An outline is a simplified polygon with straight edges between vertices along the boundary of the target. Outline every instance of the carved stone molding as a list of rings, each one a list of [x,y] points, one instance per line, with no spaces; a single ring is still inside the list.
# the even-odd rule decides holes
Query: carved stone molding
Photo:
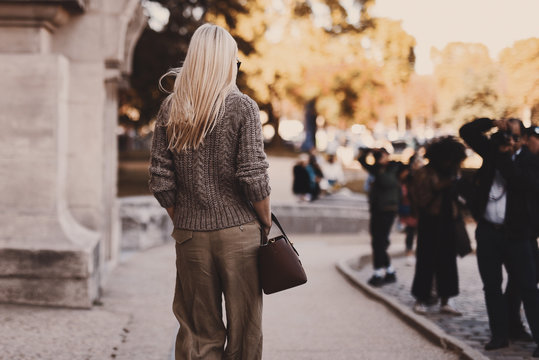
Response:
[[[89,0],[0,0],[0,3],[19,5],[51,5],[56,6],[58,5],[63,7],[67,10],[71,12],[83,12],[86,8]]]

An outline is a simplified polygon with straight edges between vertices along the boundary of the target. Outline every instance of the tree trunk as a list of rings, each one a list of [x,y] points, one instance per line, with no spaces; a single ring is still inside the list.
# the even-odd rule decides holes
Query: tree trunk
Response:
[[[274,109],[273,111],[273,106],[271,102],[267,104],[263,104],[260,108],[267,113],[268,117],[268,124],[272,125],[273,126],[275,130],[275,134],[271,141],[269,142],[268,147],[274,148],[278,148],[283,147],[283,141],[278,132],[279,124],[279,118],[275,116]]]
[[[403,90],[403,87],[400,83],[397,87],[397,128],[398,132],[401,137],[405,135],[406,129],[406,107],[404,94]]]

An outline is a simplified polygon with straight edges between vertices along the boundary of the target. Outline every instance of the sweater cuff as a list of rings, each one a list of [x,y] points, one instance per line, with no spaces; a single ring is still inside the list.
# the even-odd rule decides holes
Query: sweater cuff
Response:
[[[153,194],[154,196],[162,207],[166,208],[173,207],[175,204],[175,192],[174,190],[170,190],[168,191],[164,191],[156,192]]]
[[[270,195],[271,189],[267,181],[259,182],[249,184],[244,184],[244,191],[248,199],[252,202],[256,202],[260,201],[264,199]]]

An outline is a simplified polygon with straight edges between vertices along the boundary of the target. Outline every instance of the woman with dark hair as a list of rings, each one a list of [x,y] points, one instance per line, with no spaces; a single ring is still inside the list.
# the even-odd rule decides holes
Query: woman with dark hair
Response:
[[[454,137],[448,136],[435,139],[427,146],[425,156],[430,161],[427,165],[416,171],[411,185],[411,195],[418,212],[418,236],[416,252],[416,266],[412,289],[412,293],[416,300],[414,311],[422,314],[426,313],[426,305],[430,299],[434,279],[438,295],[441,299],[440,312],[456,315],[462,314],[449,304],[449,298],[457,296],[459,292],[456,256],[456,224],[462,218],[457,200],[456,182],[461,163],[466,157],[464,145]]]

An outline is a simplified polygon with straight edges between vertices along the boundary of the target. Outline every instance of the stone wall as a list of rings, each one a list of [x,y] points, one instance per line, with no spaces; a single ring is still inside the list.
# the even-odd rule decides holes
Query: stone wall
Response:
[[[285,204],[273,203],[272,210],[276,215],[287,234],[353,234],[368,229],[368,209],[356,203],[352,206],[348,205],[328,204],[319,205],[307,203],[303,204]],[[158,203],[153,196],[134,196],[119,199],[121,224],[121,249],[127,251],[142,250],[171,241],[172,224],[167,213]]]
[[[136,40],[146,23],[139,0],[0,0],[0,106],[0,124],[3,130],[0,136],[0,187],[4,190],[0,202],[1,219],[0,248],[0,301],[63,306],[90,307],[108,270],[117,263],[120,244],[120,228],[117,198],[117,151],[116,138],[118,85],[130,69],[131,56]]]
[[[134,196],[119,199],[120,205],[121,231],[121,250],[128,251],[141,250],[156,246],[172,240],[171,235],[173,228],[172,223],[166,211],[161,207],[153,196]]]

